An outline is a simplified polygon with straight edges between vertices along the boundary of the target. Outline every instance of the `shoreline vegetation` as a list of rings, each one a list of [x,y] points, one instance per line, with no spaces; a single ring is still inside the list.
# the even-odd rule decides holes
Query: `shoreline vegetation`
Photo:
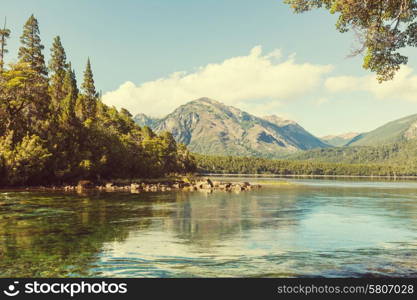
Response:
[[[359,178],[363,177],[376,178],[398,178],[402,177],[417,178],[417,171],[414,162],[401,164],[391,163],[363,163],[365,164],[354,163],[350,164],[346,163],[331,163],[329,162],[274,159],[251,157],[225,156],[213,156],[194,154],[197,165],[197,172],[201,174],[214,174],[223,176],[226,174],[257,175],[299,177],[315,176],[318,177],[355,177]]]
[[[243,178],[247,177],[254,178],[309,178],[360,178],[391,179],[416,179],[417,181],[417,176],[399,175],[324,175],[304,174],[298,175],[286,174],[288,175],[278,174],[267,173],[257,174],[249,174],[235,173],[237,174],[229,173],[231,174],[223,173],[201,173],[200,176],[217,177],[234,177]]]
[[[132,193],[149,192],[184,191],[199,191],[212,192],[216,191],[235,192],[249,191],[254,189],[258,189],[262,187],[260,184],[255,184],[247,182],[235,182],[212,180],[209,178],[196,177],[194,178],[184,177],[182,178],[164,178],[148,180],[132,180],[134,181],[121,180],[109,181],[97,183],[87,180],[80,180],[77,185],[62,185],[58,186],[54,185],[50,186],[0,187],[0,191],[6,191],[8,190],[19,191],[23,190],[28,191],[63,191],[67,192],[72,191],[79,193],[83,193],[87,191],[121,192],[128,192]]]

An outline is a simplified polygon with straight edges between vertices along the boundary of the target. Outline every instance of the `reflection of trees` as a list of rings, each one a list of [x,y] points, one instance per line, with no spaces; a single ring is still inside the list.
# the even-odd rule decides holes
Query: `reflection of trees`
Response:
[[[207,247],[214,243],[224,240],[242,232],[262,227],[277,228],[275,229],[287,228],[295,225],[298,219],[297,214],[301,214],[305,212],[297,207],[298,196],[303,192],[296,189],[284,189],[279,197],[273,196],[269,190],[253,192],[246,192],[238,194],[232,193],[216,192],[212,194],[204,194],[199,192],[191,193],[177,193],[177,201],[171,217],[164,220],[164,225],[167,231],[175,232],[179,238],[203,247]]]
[[[134,200],[128,200],[131,195],[100,194],[102,195],[88,196],[62,195],[13,193],[8,199],[0,198],[0,277],[62,276],[77,275],[87,275],[88,271],[105,242],[124,240],[132,229],[145,228],[150,225],[150,219],[137,216],[151,216],[150,206]]]
[[[91,195],[32,193],[12,193],[0,195],[0,277],[18,277],[87,275],[102,250],[105,243],[115,241],[124,241],[131,232],[139,232],[143,230],[159,230],[171,233],[191,247],[209,248],[240,235],[244,235],[261,228],[279,231],[297,231],[299,221],[317,206],[327,205],[360,208],[365,215],[368,208],[374,215],[376,210],[382,215],[389,215],[388,221],[397,222],[394,226],[406,226],[414,231],[417,227],[416,210],[417,199],[410,199],[410,189],[377,189],[370,187],[342,187],[298,186],[294,188],[266,188],[252,192],[233,193],[217,192],[210,194],[199,192],[155,193],[143,193],[136,195],[113,193],[106,193]],[[288,239],[297,234],[288,234]]]

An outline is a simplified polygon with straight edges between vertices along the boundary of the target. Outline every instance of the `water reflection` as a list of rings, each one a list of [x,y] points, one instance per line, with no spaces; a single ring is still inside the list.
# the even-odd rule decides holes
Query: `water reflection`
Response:
[[[416,276],[417,240],[417,190],[414,183],[404,183],[398,188],[381,183],[330,181],[295,181],[300,184],[286,187],[267,187],[258,191],[237,194],[218,192],[211,194],[195,192],[122,194],[107,193],[88,195],[9,192],[0,195],[0,276],[62,276],[197,277],[231,276],[258,277],[299,276]]]

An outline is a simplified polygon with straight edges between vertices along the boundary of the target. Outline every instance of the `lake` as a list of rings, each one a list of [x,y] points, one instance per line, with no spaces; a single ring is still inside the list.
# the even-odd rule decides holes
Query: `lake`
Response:
[[[0,277],[65,277],[70,276],[117,277],[342,277],[417,276],[417,181],[368,181],[313,179],[284,179],[290,184],[281,184],[283,179],[244,179],[265,185],[259,190],[238,193],[216,192],[211,194],[199,191],[194,192],[122,193],[95,193],[82,194],[58,192],[44,192],[0,191]]]

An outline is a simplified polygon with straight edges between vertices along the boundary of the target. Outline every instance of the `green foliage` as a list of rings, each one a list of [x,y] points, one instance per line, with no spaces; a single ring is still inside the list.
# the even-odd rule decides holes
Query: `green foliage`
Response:
[[[56,36],[53,42],[53,45],[51,49],[51,59],[49,64],[50,78],[50,86],[49,84],[51,99],[55,109],[59,106],[61,101],[65,98],[66,92],[64,89],[65,78],[68,72],[68,68],[69,66],[66,61],[66,54],[61,42],[60,36]]]
[[[195,154],[198,172],[208,173],[225,174],[264,174],[287,175],[321,175],[334,176],[338,175],[363,176],[417,176],[417,169],[404,165],[384,163],[385,164],[373,164],[369,163],[363,164],[358,163],[354,164],[330,163],[315,161],[302,161],[280,160],[275,160],[260,158],[249,157],[215,156],[207,156]]]
[[[44,56],[42,52],[44,47],[41,43],[40,32],[38,22],[34,15],[32,15],[27,21],[24,26],[23,34],[20,39],[22,45],[19,49],[18,57],[20,62],[26,63],[30,64],[31,69],[35,71],[39,74],[46,77],[48,72],[46,67],[45,62]]]
[[[317,8],[326,8],[330,13],[340,15],[335,27],[342,33],[351,30],[356,33],[360,46],[353,54],[364,54],[364,58],[363,67],[377,73],[379,81],[391,80],[402,65],[408,63],[408,58],[398,52],[399,50],[408,46],[417,47],[417,0],[389,0],[367,1],[337,0],[284,0],[285,3],[290,4],[296,13],[300,13]]]
[[[195,171],[194,159],[183,145],[177,145],[171,134],[167,133],[156,135],[149,127],[142,128],[135,124],[130,113],[123,108],[120,112],[107,106],[101,102],[96,91],[90,60],[88,61],[80,94],[75,76],[70,64],[66,62],[66,54],[59,37],[54,39],[49,67],[51,77],[48,77],[44,64],[37,20],[32,15],[27,22],[21,39],[22,45],[19,51],[20,62],[0,73],[0,166],[1,184],[6,185],[74,182],[80,179],[142,178],[157,177],[170,173],[186,173]]]
[[[97,95],[94,83],[93,75],[91,67],[90,59],[88,59],[86,67],[84,74],[84,80],[81,86],[82,89],[85,96],[89,98],[93,98],[97,97]]]
[[[21,184],[29,182],[35,183],[38,182],[36,177],[38,177],[44,170],[47,160],[51,155],[44,146],[44,144],[38,136],[25,136],[17,145],[13,145],[13,131],[8,135],[0,138],[0,155],[4,161],[4,172],[7,179],[7,183],[14,184]]]
[[[289,159],[296,160],[306,160],[320,162],[336,162],[352,164],[367,164],[371,163],[384,164],[401,165],[410,172],[417,171],[417,141],[415,140],[401,142],[377,146],[361,146],[336,148],[320,149],[307,151],[288,157]]]
[[[0,115],[2,123],[0,128],[5,132],[14,131],[14,139],[22,138],[27,132],[31,133],[38,133],[42,126],[40,123],[41,120],[45,120],[48,112],[47,109],[48,105],[47,101],[48,97],[44,83],[44,78],[40,75],[35,70],[31,69],[28,63],[19,63],[6,70],[0,74]]]

